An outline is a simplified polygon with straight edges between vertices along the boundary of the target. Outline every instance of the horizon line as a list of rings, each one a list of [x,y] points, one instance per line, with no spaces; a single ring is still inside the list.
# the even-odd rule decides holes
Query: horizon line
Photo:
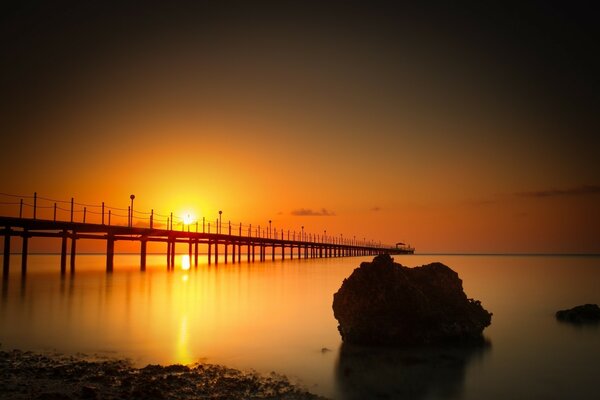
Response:
[[[396,254],[393,256],[475,256],[600,256],[600,252],[421,252],[412,254]],[[28,255],[60,255],[60,252],[29,252]],[[105,252],[78,252],[78,255],[105,255]],[[115,252],[114,255],[139,255],[139,252]],[[147,255],[166,255],[162,252],[148,252]],[[10,252],[11,255],[15,254],[20,256],[21,252]],[[177,252],[174,254],[189,254],[186,250],[185,252]],[[199,253],[199,255],[206,255],[209,253]]]

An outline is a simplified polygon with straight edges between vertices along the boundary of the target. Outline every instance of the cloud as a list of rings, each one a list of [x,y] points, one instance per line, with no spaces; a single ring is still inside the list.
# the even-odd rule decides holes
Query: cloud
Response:
[[[520,197],[539,198],[553,197],[566,196],[584,196],[600,194],[600,185],[583,185],[579,186],[565,189],[553,189],[533,191],[519,192],[515,193],[515,195]]]
[[[291,211],[291,215],[298,216],[334,216],[335,214],[334,212],[323,208],[320,210],[314,210],[310,209],[309,209],[302,208]]]

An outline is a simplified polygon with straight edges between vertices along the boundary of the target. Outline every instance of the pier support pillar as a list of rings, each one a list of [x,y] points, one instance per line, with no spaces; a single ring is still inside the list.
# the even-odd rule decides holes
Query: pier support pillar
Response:
[[[76,244],[77,240],[76,237],[76,233],[74,230],[72,233],[71,241],[71,245],[70,266],[70,272],[74,274],[75,269],[76,249]]]
[[[141,242],[140,259],[140,270],[142,271],[146,271],[146,262],[147,246],[147,242],[146,238],[142,238]]]
[[[176,240],[174,237],[171,242],[171,257],[170,264],[171,270],[174,270],[175,268],[175,263],[176,245]]]
[[[66,263],[67,243],[67,231],[63,230],[62,234],[61,245],[61,259],[60,264],[61,270],[61,274],[65,274],[66,272]]]
[[[198,259],[199,245],[197,237],[195,240],[194,247],[194,263],[195,267],[198,267]]]
[[[219,252],[218,245],[218,241],[215,241],[215,265],[217,265],[219,261],[218,259],[219,257],[219,255],[218,250]]]
[[[207,244],[208,244],[208,248],[207,252],[208,258],[208,265],[211,265],[212,261],[212,247],[210,239]]]
[[[28,241],[29,237],[27,229],[25,229],[23,233],[22,246],[21,268],[22,275],[25,275],[27,271],[27,267],[28,247]]]
[[[106,272],[110,273],[113,272],[114,262],[114,236],[110,234],[107,237],[106,263]]]
[[[4,278],[8,278],[9,269],[10,263],[10,246],[11,238],[10,234],[11,230],[8,226],[5,230],[4,244],[3,267],[3,276]]]
[[[171,242],[170,237],[167,241],[167,269],[169,270],[171,266]]]

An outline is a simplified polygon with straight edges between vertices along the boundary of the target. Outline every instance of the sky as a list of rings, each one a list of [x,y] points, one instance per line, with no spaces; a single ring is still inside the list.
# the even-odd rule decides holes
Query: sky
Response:
[[[4,3],[0,15],[0,149],[0,192],[64,200],[126,208],[133,193],[136,210],[216,219],[221,209],[225,221],[290,229],[375,240],[385,243],[408,242],[420,252],[497,252],[600,253],[600,158],[598,154],[599,56],[596,39],[598,29],[592,2],[481,2],[398,4],[394,2],[206,2],[58,1]],[[1,205],[3,214],[17,213],[15,205]]]

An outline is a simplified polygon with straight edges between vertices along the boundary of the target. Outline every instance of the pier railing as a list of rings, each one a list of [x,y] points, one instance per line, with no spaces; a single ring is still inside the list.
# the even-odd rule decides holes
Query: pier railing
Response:
[[[220,253],[225,263],[242,261],[242,251],[248,262],[253,262],[258,255],[258,261],[266,261],[268,253],[271,259],[316,258],[358,256],[386,253],[397,254],[411,254],[415,249],[386,246],[371,240],[332,236],[325,231],[321,235],[305,231],[303,225],[299,231],[273,227],[270,220],[266,226],[226,222],[222,223],[222,213],[212,221],[188,221],[171,213],[161,214],[154,211],[138,211],[133,208],[134,195],[128,208],[107,206],[103,201],[100,205],[76,202],[73,198],[69,200],[58,200],[36,195],[28,196],[0,193],[0,225],[4,239],[3,276],[7,277],[9,272],[12,237],[21,237],[21,272],[26,273],[29,239],[34,237],[61,238],[61,253],[60,269],[62,274],[66,273],[67,241],[71,243],[70,258],[71,273],[75,271],[75,264],[77,241],[81,239],[101,240],[106,242],[106,271],[111,272],[113,268],[116,241],[135,241],[140,243],[140,270],[146,270],[147,242],[166,243],[167,269],[173,269],[175,264],[176,244],[187,244],[189,260],[194,259],[194,266],[198,266],[199,245],[206,245],[208,262],[218,264]]]
[[[246,224],[241,222],[223,221],[220,217],[210,218],[204,216],[193,221],[186,221],[185,217],[177,216],[173,212],[159,213],[153,209],[147,210],[132,209],[132,206],[118,207],[104,203],[84,203],[71,198],[67,200],[61,199],[55,199],[38,195],[36,191],[31,195],[23,195],[4,193],[0,193],[0,215],[6,216],[62,222],[98,224],[109,226],[120,226],[193,232],[200,233],[212,233],[239,236],[293,241],[321,243],[339,245],[377,247],[391,249],[395,247],[375,240],[342,234],[337,235],[310,232],[302,226],[298,229],[289,229],[281,227],[274,227],[270,220],[265,224]]]

